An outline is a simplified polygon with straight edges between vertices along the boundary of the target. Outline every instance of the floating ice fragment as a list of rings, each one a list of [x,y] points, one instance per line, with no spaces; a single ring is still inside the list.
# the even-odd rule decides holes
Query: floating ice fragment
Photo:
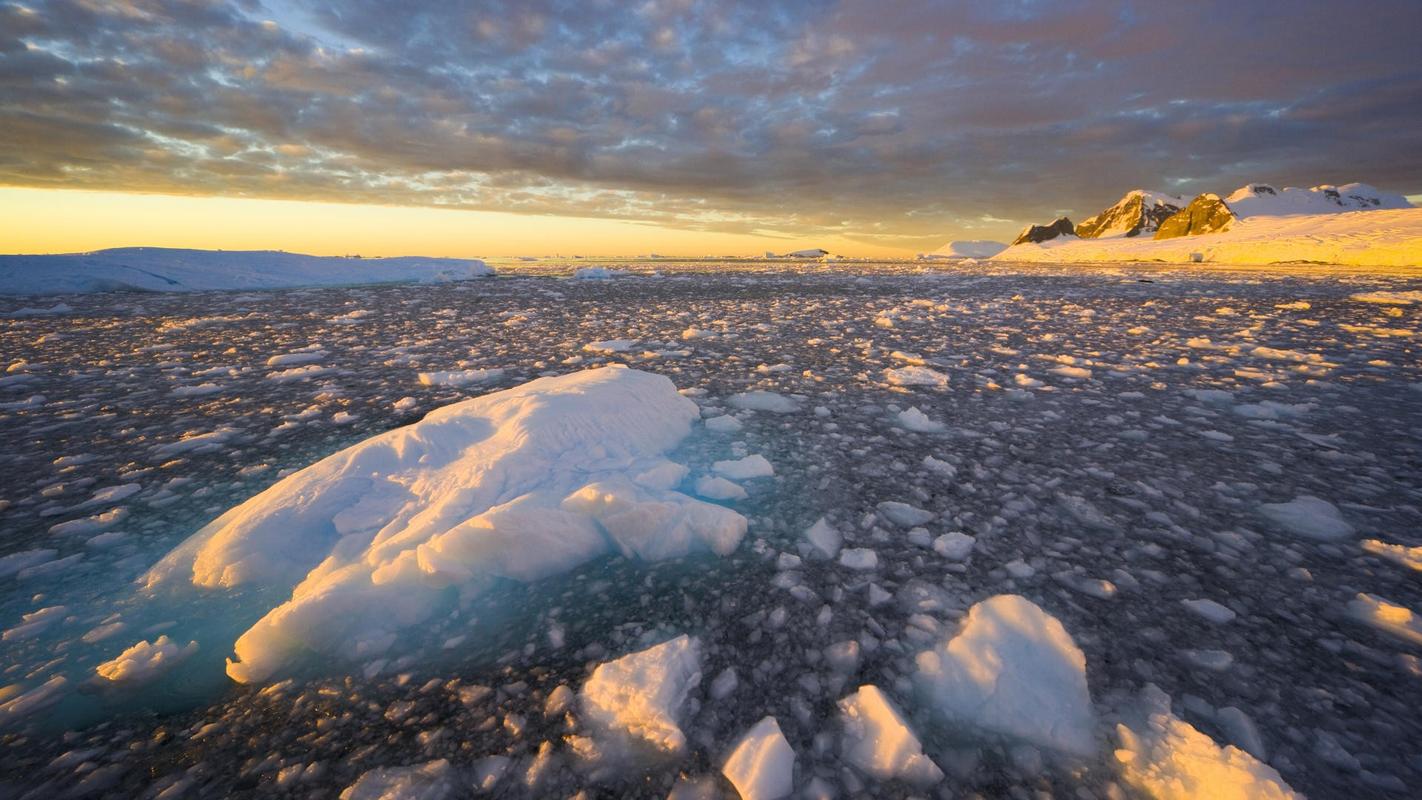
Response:
[[[1409,608],[1395,604],[1375,595],[1360,593],[1348,604],[1348,613],[1359,621],[1381,631],[1416,645],[1422,645],[1422,619]]]
[[[998,595],[973,605],[956,636],[918,655],[915,682],[922,697],[946,723],[1079,756],[1088,757],[1096,751],[1092,706],[1086,680],[1084,656],[1059,621],[1025,598],[1015,595]]]
[[[948,385],[949,381],[948,375],[924,366],[909,366],[897,368],[884,369],[885,380],[892,385],[901,386],[926,386],[943,387]]]
[[[944,777],[942,770],[924,754],[918,738],[905,721],[901,713],[876,685],[862,685],[856,693],[840,700],[839,707],[843,726],[842,753],[847,761],[879,780],[899,779],[918,787],[931,786]]]
[[[773,716],[767,716],[746,732],[734,747],[723,765],[722,772],[735,788],[743,800],[776,800],[789,796],[793,789],[793,777],[795,754]]]
[[[455,795],[462,787],[455,770],[447,760],[439,759],[422,764],[403,767],[381,767],[367,771],[354,783],[341,792],[339,800],[444,800]]]
[[[1219,747],[1213,740],[1171,713],[1169,697],[1152,684],[1144,692],[1142,718],[1129,724],[1118,724],[1117,731],[1121,747],[1114,752],[1126,782],[1155,800],[1292,800],[1298,797],[1275,770],[1234,746]]]
[[[726,402],[736,408],[747,410],[764,411],[774,413],[792,413],[799,410],[799,404],[792,399],[776,392],[760,390],[734,394],[726,398]]]
[[[194,641],[182,647],[165,635],[160,635],[154,642],[141,641],[128,648],[115,658],[99,665],[96,670],[99,677],[112,683],[135,686],[150,682],[160,677],[197,652],[198,644]]]
[[[826,519],[822,517],[806,530],[804,535],[819,554],[826,558],[832,559],[838,554],[842,543],[842,537],[839,531],[830,525]]]
[[[761,455],[755,454],[736,460],[715,461],[712,466],[713,471],[724,477],[736,480],[746,480],[756,478],[774,476],[774,470],[770,462]]]
[[[589,722],[601,735],[609,749],[622,752],[641,748],[664,754],[680,753],[686,746],[686,739],[678,724],[689,693],[701,682],[700,644],[697,639],[682,635],[667,642],[599,665],[584,685],[579,695],[583,711]]]
[[[1343,517],[1338,508],[1328,501],[1310,495],[1300,495],[1285,503],[1263,504],[1259,509],[1261,514],[1288,532],[1305,538],[1328,541],[1346,538],[1352,534],[1354,529]]]
[[[450,371],[420,372],[417,376],[419,383],[426,386],[460,387],[500,379],[503,374],[503,369],[474,369]]]
[[[878,504],[877,509],[881,516],[893,523],[905,528],[910,528],[922,525],[934,519],[937,515],[933,512],[898,501],[886,501]]]

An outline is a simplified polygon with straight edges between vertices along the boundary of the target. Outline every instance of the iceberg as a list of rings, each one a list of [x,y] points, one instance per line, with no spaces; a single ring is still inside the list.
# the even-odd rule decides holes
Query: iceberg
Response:
[[[475,598],[500,580],[532,582],[565,572],[610,553],[650,562],[700,552],[731,553],[744,535],[748,522],[736,511],[675,491],[687,472],[663,457],[690,433],[699,410],[664,376],[620,367],[606,367],[546,378],[437,409],[417,423],[378,434],[288,476],[209,523],[154,566],[142,580],[147,592],[182,583],[216,591],[247,587],[291,594],[238,637],[227,671],[237,682],[262,682],[311,654],[347,661],[374,659],[389,649],[401,633],[429,622],[456,599]]]

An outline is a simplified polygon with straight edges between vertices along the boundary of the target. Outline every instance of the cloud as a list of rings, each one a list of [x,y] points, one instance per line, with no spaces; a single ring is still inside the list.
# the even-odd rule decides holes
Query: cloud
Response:
[[[1365,180],[1402,192],[1422,192],[1422,167],[1412,135],[1422,121],[1422,70],[1415,65],[1415,38],[1422,16],[1416,0],[1377,0],[1363,13],[1329,0],[1302,0],[1283,6],[1218,2],[1167,5],[1091,0],[974,3],[855,0],[755,4],[682,0],[630,4],[606,1],[498,0],[485,3],[263,0],[29,0],[0,5],[0,184],[442,206],[627,219],[709,230],[843,235],[906,249],[960,232],[1000,234],[1063,209],[1090,214],[1133,185],[1183,192],[1228,190],[1247,179],[1299,183]]]

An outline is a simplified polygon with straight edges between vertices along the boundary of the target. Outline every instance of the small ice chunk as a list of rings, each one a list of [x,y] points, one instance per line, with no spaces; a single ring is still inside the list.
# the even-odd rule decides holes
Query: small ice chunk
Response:
[[[8,698],[0,703],[0,727],[4,727],[56,703],[63,697],[68,685],[68,680],[63,676],[55,676],[39,686],[13,695],[16,686],[12,685],[0,689],[0,698]]]
[[[884,369],[885,380],[892,385],[901,386],[924,386],[945,387],[949,382],[949,377],[945,374],[924,366],[908,366],[897,368]]]
[[[582,349],[585,351],[601,354],[608,354],[621,353],[626,351],[634,345],[637,344],[637,340],[621,339],[609,340],[591,342],[584,345]]]
[[[744,800],[775,800],[789,796],[793,789],[795,754],[782,732],[775,717],[767,716],[754,725],[737,743],[723,765],[722,772]]]
[[[904,528],[910,528],[922,525],[932,520],[936,517],[935,513],[899,501],[886,501],[878,504],[877,508],[880,514],[889,521]]]
[[[926,414],[916,407],[910,407],[897,414],[895,418],[898,425],[910,431],[925,433],[939,433],[944,431],[947,427],[945,423],[929,418]]]
[[[1350,536],[1354,529],[1343,517],[1338,508],[1328,501],[1310,495],[1299,495],[1289,502],[1263,505],[1259,508],[1260,513],[1281,528],[1298,536],[1316,540],[1336,540]]]
[[[495,380],[502,376],[503,369],[474,369],[447,371],[421,372],[417,374],[418,382],[426,386],[459,387]]]
[[[1415,571],[1422,571],[1422,546],[1409,546],[1393,544],[1374,539],[1363,540],[1361,546],[1365,551],[1389,560]],[[0,566],[0,576],[4,575],[4,569]]]
[[[847,548],[840,553],[839,564],[854,570],[875,570],[879,564],[877,554],[873,549],[865,548]]]
[[[755,454],[736,460],[715,461],[712,466],[713,471],[726,478],[737,480],[744,480],[775,475],[771,463],[761,455]]]
[[[747,498],[748,494],[744,488],[734,482],[718,476],[703,476],[696,481],[695,490],[699,496],[714,500],[738,500]]]
[[[115,658],[99,665],[96,670],[99,677],[112,683],[134,686],[148,683],[160,677],[196,653],[198,649],[198,643],[192,640],[186,645],[179,645],[164,634],[152,642],[141,641],[128,648]]]
[[[839,707],[843,726],[842,751],[845,759],[879,780],[899,779],[922,788],[939,782],[944,776],[942,770],[924,754],[919,739],[906,723],[902,715],[877,686],[863,684],[856,693],[840,700]]]
[[[842,543],[842,537],[839,531],[829,524],[825,518],[822,517],[806,530],[804,535],[818,553],[827,558],[832,559],[838,554]]]
[[[686,738],[679,726],[679,718],[688,695],[701,681],[699,640],[683,635],[667,642],[599,665],[584,685],[579,695],[581,704],[588,721],[608,738],[627,744],[639,744],[667,754],[681,753],[686,747]]]
[[[704,421],[705,429],[718,433],[734,433],[743,429],[743,425],[737,418],[727,415],[722,415],[709,418]]]
[[[1151,684],[1144,692],[1144,713],[1139,721],[1116,726],[1121,746],[1115,753],[1124,781],[1155,800],[1293,800],[1298,797],[1275,770],[1235,746],[1219,747],[1212,739],[1171,713],[1169,697]]]
[[[936,538],[933,543],[933,549],[942,556],[952,561],[964,561],[972,551],[976,541],[975,537],[957,531],[944,534]]]
[[[1089,756],[1096,750],[1092,709],[1085,671],[1085,657],[1060,622],[1030,601],[1018,595],[998,595],[973,605],[957,635],[918,655],[915,682],[925,701],[950,723],[1074,755]]]
[[[757,390],[749,392],[733,394],[726,398],[726,402],[736,408],[745,410],[764,411],[774,413],[792,413],[799,410],[799,404],[791,398],[775,392],[763,390]]]
[[[1190,611],[1215,624],[1223,624],[1233,621],[1237,616],[1235,612],[1227,607],[1211,599],[1188,599],[1180,601],[1182,605]]]
[[[453,766],[444,758],[422,764],[402,767],[381,767],[367,771],[340,794],[340,800],[444,800],[457,794],[463,787]]]
[[[1359,621],[1376,629],[1417,645],[1422,645],[1422,620],[1409,608],[1395,604],[1375,595],[1360,592],[1348,605],[1347,612]]]

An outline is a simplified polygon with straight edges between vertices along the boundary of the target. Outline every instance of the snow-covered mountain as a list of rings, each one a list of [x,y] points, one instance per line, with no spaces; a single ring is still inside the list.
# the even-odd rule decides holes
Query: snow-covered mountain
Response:
[[[1223,199],[1236,217],[1273,216],[1338,213],[1346,211],[1413,208],[1411,204],[1401,195],[1384,192],[1370,185],[1362,183],[1351,183],[1340,186],[1322,185],[1306,189],[1292,187],[1276,188],[1267,184],[1253,183],[1241,187]]]
[[[111,291],[186,291],[275,289],[301,287],[463,280],[494,275],[494,270],[481,260],[416,257],[371,258],[314,256],[276,251],[219,251],[142,247],[133,247],[64,255],[0,255],[0,294],[38,295]]]
[[[1183,197],[1141,189],[1136,189],[1129,192],[1111,207],[1085,220],[1076,226],[1075,232],[1078,237],[1096,239],[1137,236],[1142,233],[1153,233],[1163,221],[1180,211],[1187,205]]]
[[[944,260],[989,258],[1006,249],[1008,245],[1000,242],[988,240],[962,240],[950,242],[932,253],[919,254],[919,258],[925,260]]]
[[[1133,191],[1114,207],[1078,226],[1076,236],[1049,235],[1046,226],[1032,226],[995,260],[1073,262],[1116,261],[1212,262],[1249,265],[1301,262],[1378,266],[1422,265],[1422,209],[1413,207],[1403,196],[1384,192],[1367,184],[1325,185],[1304,189],[1250,183],[1223,198],[1206,192],[1158,223],[1153,238],[1126,233],[1135,221],[1148,219],[1147,207],[1164,208],[1151,202],[1153,193]]]

